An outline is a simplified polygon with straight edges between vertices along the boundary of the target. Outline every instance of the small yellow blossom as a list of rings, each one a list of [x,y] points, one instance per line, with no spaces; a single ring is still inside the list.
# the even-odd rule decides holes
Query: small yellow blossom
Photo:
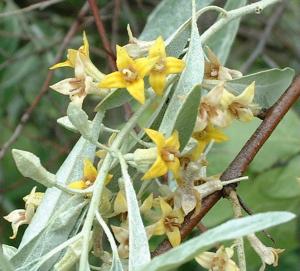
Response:
[[[166,57],[165,45],[163,40],[160,35],[151,47],[149,51],[149,58],[153,58],[156,59],[155,64],[151,70],[149,76],[149,82],[151,86],[157,95],[162,95],[166,84],[166,79],[167,75],[179,73],[183,71],[185,64],[183,60],[178,59],[174,57]]]
[[[256,236],[255,234],[253,234],[246,236],[249,241],[252,248],[254,249],[261,259],[262,263],[262,265],[259,271],[264,271],[266,267],[266,263],[268,265],[273,265],[274,267],[278,266],[279,254],[280,254],[285,251],[283,250],[285,249],[276,249],[272,247],[268,247],[263,244]]]
[[[211,50],[210,48],[206,47],[208,61],[205,61],[205,74],[204,78],[206,79],[213,80],[219,80],[223,81],[230,80],[242,77],[242,73],[239,71],[230,69],[223,66],[217,57]]]
[[[75,68],[74,66],[75,78],[68,78],[61,81],[49,87],[62,94],[69,96],[72,101],[81,106],[82,106],[83,101],[88,94],[98,94],[99,90],[96,85],[93,81],[93,78],[87,75],[84,70],[84,66],[82,61],[78,56],[75,61]]]
[[[152,179],[161,176],[165,175],[170,169],[176,178],[179,176],[180,164],[178,157],[179,155],[179,149],[180,145],[177,131],[174,131],[172,135],[167,139],[163,135],[163,134],[157,131],[150,129],[145,129],[145,131],[152,141],[156,144],[157,152],[157,156],[156,160],[149,170],[145,174],[142,178],[143,180]]]
[[[226,90],[224,90],[223,96],[221,102],[224,107],[225,108],[228,115],[228,117],[229,123],[234,118],[246,122],[248,122],[252,120],[254,116],[252,111],[257,109],[256,105],[252,103],[254,98],[255,90],[255,82],[253,82],[248,86],[247,86],[243,92],[240,95],[236,96]]]
[[[172,209],[172,207],[162,198],[160,198],[160,207],[162,212],[162,216],[160,220],[156,223],[156,225],[154,229],[153,235],[161,235],[166,234],[170,242],[173,247],[178,246],[181,242],[181,237],[179,228],[182,223],[183,223],[184,217],[183,212],[179,209]]]
[[[227,117],[225,112],[222,107],[221,102],[223,96],[224,88],[224,83],[220,83],[205,95],[204,94],[201,98],[199,112],[196,122],[194,130],[198,132],[204,130],[209,123],[211,123],[219,127],[225,127],[227,124]]]
[[[80,180],[72,182],[68,185],[69,188],[74,189],[78,189],[82,190],[87,188],[91,186],[95,182],[97,175],[97,170],[94,166],[90,160],[85,159],[84,161],[83,178]],[[105,185],[109,183],[111,180],[113,176],[109,174],[106,179],[105,181]]]
[[[231,258],[233,257],[234,252],[232,247],[228,248],[228,247],[221,246],[215,253],[206,251],[198,255],[195,259],[202,267],[209,270],[210,271],[238,271],[240,270],[236,264]]]
[[[117,59],[116,63],[117,65],[118,71],[112,73],[105,76],[98,86],[101,88],[127,88],[128,92],[139,102],[143,104],[145,100],[144,87],[144,82],[143,78],[147,75],[155,63],[156,59],[141,58],[134,60],[129,56],[125,48],[123,48],[117,45],[116,49],[117,51]]]
[[[36,187],[34,187],[31,191],[29,195],[25,196],[23,199],[25,202],[25,209],[16,209],[6,216],[2,217],[6,220],[10,222],[13,230],[13,235],[9,238],[11,239],[15,239],[17,235],[19,227],[24,224],[29,224],[31,221],[36,209],[40,204],[42,200],[44,193],[38,192],[34,192],[36,191]]]
[[[195,149],[193,151],[191,156],[192,160],[197,160],[203,152],[206,146],[213,140],[218,143],[221,142],[228,140],[228,138],[221,130],[216,128],[211,125],[209,125],[202,131],[198,132],[194,132],[192,135],[193,138],[197,140],[197,145]]]

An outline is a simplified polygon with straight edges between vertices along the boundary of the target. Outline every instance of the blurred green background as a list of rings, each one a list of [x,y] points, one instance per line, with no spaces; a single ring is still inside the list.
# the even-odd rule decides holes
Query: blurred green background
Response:
[[[53,64],[55,56],[62,41],[85,2],[80,0],[61,1],[46,8],[4,16],[7,12],[32,5],[40,1],[26,0],[14,1],[0,0],[0,148],[7,142],[20,122],[20,118],[39,93],[47,76],[49,66]],[[300,209],[300,186],[295,177],[300,177],[300,130],[299,107],[298,103],[284,120],[256,158],[249,171],[250,181],[241,184],[238,190],[246,203],[255,213],[270,210],[291,210],[299,215]],[[273,6],[267,9],[260,15],[249,15],[243,18],[239,31],[226,66],[236,69],[241,69],[245,74],[271,68],[288,66],[294,68],[297,75],[300,65],[300,33],[299,22],[300,4],[299,0],[287,0],[284,7]],[[55,173],[79,136],[57,125],[56,119],[65,115],[68,98],[49,90],[38,103],[21,133],[12,147],[30,151],[40,157],[43,165],[50,171]],[[118,44],[124,45],[128,40],[126,27],[129,22],[135,37],[141,32],[149,14],[160,1],[150,0],[118,0],[110,1],[98,0],[108,36],[113,48]],[[10,148],[0,162],[0,242],[17,246],[20,238],[10,241],[11,227],[2,217],[14,209],[23,208],[24,204],[22,200],[36,183],[21,176],[15,167]],[[208,158],[210,163],[210,173],[215,174],[223,171],[261,121],[255,120],[249,125],[237,123],[226,131],[231,140],[221,145],[215,146]],[[297,270],[300,265],[300,252],[299,219],[270,231],[275,243],[260,235],[268,246],[286,248],[286,252],[280,258],[280,267],[276,270]],[[86,30],[90,43],[92,59],[98,68],[105,73],[109,71],[104,52],[92,15],[88,12],[81,21],[77,31],[68,48],[78,48],[82,42],[82,31]],[[222,200],[203,221],[204,225],[209,228],[231,217],[231,209],[226,200]],[[106,120],[112,127],[124,120],[122,108],[109,113]],[[215,13],[209,13],[200,18],[198,25],[202,32],[216,19]],[[67,68],[55,71],[51,84],[72,75],[72,70]],[[259,260],[250,249],[247,255],[249,270],[258,270]],[[256,49],[260,40],[266,38],[266,44],[260,54],[250,62],[249,58]],[[85,101],[85,107],[91,112],[97,101],[90,98]],[[194,262],[180,268],[180,270],[201,270]],[[214,1],[218,5],[223,6],[225,1]],[[25,227],[21,226],[19,238]],[[270,27],[272,17],[275,22]],[[43,191],[42,186],[37,189]]]

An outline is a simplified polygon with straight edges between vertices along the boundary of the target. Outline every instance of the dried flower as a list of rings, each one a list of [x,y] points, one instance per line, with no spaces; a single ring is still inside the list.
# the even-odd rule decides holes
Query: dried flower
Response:
[[[276,249],[272,247],[268,247],[263,244],[256,236],[255,234],[253,234],[246,236],[249,241],[252,248],[254,249],[261,259],[262,263],[262,265],[259,270],[260,271],[264,271],[266,267],[266,263],[268,265],[273,265],[274,267],[278,266],[279,254],[280,254],[285,251],[283,250],[285,249]]]

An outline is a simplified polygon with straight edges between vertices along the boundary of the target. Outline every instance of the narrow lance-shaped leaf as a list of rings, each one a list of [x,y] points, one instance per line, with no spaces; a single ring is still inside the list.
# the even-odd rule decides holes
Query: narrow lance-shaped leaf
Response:
[[[143,224],[139,209],[139,207],[135,191],[134,190],[131,179],[128,173],[126,163],[124,159],[120,154],[119,156],[121,167],[122,174],[125,185],[126,198],[127,202],[128,211],[129,231],[129,271],[134,271],[138,269],[138,267],[149,262],[151,258],[149,248],[147,235]]]
[[[69,238],[73,228],[76,224],[77,219],[80,214],[78,213],[72,217],[72,220],[68,221],[68,230],[61,232],[58,236],[57,233],[45,231],[41,238],[39,238],[40,233],[47,227],[52,216],[58,212],[59,207],[63,205],[71,196],[55,188],[51,188],[46,191],[43,200],[36,212],[36,213],[24,234],[17,254],[15,255],[14,260],[21,266],[26,261],[28,262],[35,257],[35,252],[41,253],[42,255],[48,252],[52,248],[49,246],[45,246],[45,243],[51,242],[53,246],[60,244]],[[83,171],[83,160],[85,159],[94,160],[96,146],[87,140],[81,137],[72,150],[56,174],[56,180],[61,183],[66,184],[72,181],[78,180],[82,177]],[[103,115],[102,113],[96,115],[93,121],[91,134],[95,140],[98,139]],[[77,198],[77,204],[81,203],[83,199]],[[55,258],[48,263],[55,263]]]
[[[186,107],[194,107],[189,110],[197,110],[199,104],[192,103],[192,99],[187,98],[192,94],[193,95],[192,91],[196,85],[200,84],[202,81],[204,73],[204,60],[201,42],[200,37],[196,23],[196,15],[194,10],[193,13],[192,28],[189,48],[185,59],[186,65],[185,69],[182,73],[179,80],[176,88],[170,102],[160,126],[160,131],[166,134],[166,136],[170,136],[175,127],[176,122],[182,111]],[[194,127],[194,123],[189,121],[190,122],[185,122],[184,126],[189,126]],[[181,148],[183,148],[185,144],[181,144]],[[186,130],[193,131],[190,128]],[[188,136],[186,133],[184,137]],[[190,101],[187,104],[186,101]]]
[[[208,40],[206,44],[207,45],[209,46],[212,51],[216,54],[221,62],[221,63],[225,64],[229,54],[231,47],[233,43],[238,30],[241,18],[237,18],[226,25],[220,30],[213,34]],[[238,0],[240,1],[232,0],[227,0],[226,4],[224,8],[224,9],[228,11],[231,10],[241,7],[245,5],[247,1],[245,0]]]
[[[216,243],[238,238],[267,228],[287,222],[295,218],[295,215],[289,212],[268,212],[231,220],[220,225],[201,234],[201,235],[190,240],[162,255],[154,258],[152,261],[138,269],[140,271],[146,270],[149,271],[160,271],[173,270],[192,259],[204,250],[208,249]]]

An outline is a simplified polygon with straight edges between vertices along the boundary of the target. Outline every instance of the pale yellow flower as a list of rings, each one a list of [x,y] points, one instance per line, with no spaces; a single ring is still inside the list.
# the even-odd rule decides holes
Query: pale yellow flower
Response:
[[[268,247],[263,244],[256,236],[255,234],[253,234],[246,236],[249,241],[252,248],[254,249],[261,259],[262,263],[262,265],[259,271],[264,271],[266,267],[266,263],[268,265],[273,265],[274,267],[278,266],[279,254],[280,254],[285,251],[283,250],[285,249],[276,249],[272,247]]]
[[[206,251],[198,255],[195,259],[202,267],[209,270],[210,271],[238,271],[240,270],[236,264],[231,258],[233,257],[234,252],[232,247],[228,248],[228,247],[221,246],[215,253]]]
[[[10,238],[11,239],[15,239],[17,235],[19,227],[24,224],[29,224],[31,221],[35,212],[36,208],[38,207],[42,200],[44,193],[38,192],[34,192],[36,191],[36,187],[34,187],[31,191],[29,195],[25,196],[23,199],[25,202],[25,209],[16,209],[6,216],[2,217],[11,223],[13,234]]]
[[[72,101],[81,106],[82,106],[83,101],[88,94],[98,94],[99,90],[94,82],[92,77],[88,76],[85,72],[83,63],[80,57],[75,58],[75,64],[74,68],[75,78],[68,78],[61,81],[49,87],[62,94],[69,96]]]
[[[204,78],[206,79],[213,80],[218,80],[225,81],[234,79],[242,77],[242,73],[240,71],[227,68],[223,66],[217,57],[211,50],[210,48],[206,47],[208,61],[205,61],[205,74]]]
[[[127,228],[125,227],[120,227],[112,225],[111,224],[111,228],[117,241],[119,242],[118,251],[120,258],[124,258],[124,259],[128,258],[129,254],[129,232]],[[145,228],[148,240],[150,239],[153,233],[153,225],[152,225],[145,227]]]
[[[228,138],[221,130],[216,128],[211,125],[208,125],[205,129],[199,132],[194,132],[192,135],[193,138],[197,140],[197,145],[195,149],[192,152],[191,156],[192,160],[196,160],[200,157],[204,150],[207,145],[213,140],[218,143],[228,140]]]
[[[149,82],[151,86],[157,95],[162,95],[165,88],[167,75],[179,73],[183,71],[185,64],[183,60],[172,57],[166,57],[165,45],[163,40],[161,36],[157,38],[155,42],[151,47],[149,51],[149,58],[153,58],[156,59],[155,64],[151,70],[149,76]]]
[[[160,198],[160,207],[162,212],[162,216],[159,221],[155,223],[155,227],[153,233],[153,235],[161,235],[166,234],[170,242],[173,247],[178,246],[181,242],[181,237],[179,228],[181,224],[182,224],[184,220],[184,216],[182,211],[179,209],[172,209],[172,207],[162,198]]]
[[[145,129],[145,132],[156,145],[157,151],[157,156],[156,160],[149,170],[145,174],[142,178],[143,180],[152,179],[161,176],[165,175],[170,169],[176,178],[179,176],[180,164],[178,157],[179,155],[179,149],[180,145],[179,141],[178,132],[174,131],[170,137],[166,139],[163,134],[157,131],[150,129]]]
[[[101,88],[127,88],[128,92],[139,102],[143,104],[145,100],[144,87],[144,82],[143,78],[147,75],[155,63],[155,59],[141,58],[134,60],[129,56],[125,48],[123,48],[117,45],[117,59],[116,63],[117,65],[118,71],[112,73],[105,76],[98,86]]]
[[[94,166],[90,160],[86,159],[84,161],[83,178],[80,180],[72,182],[68,185],[69,188],[74,189],[78,189],[82,190],[87,188],[94,184],[95,181],[97,176],[97,170]],[[106,185],[110,182],[113,176],[109,174],[108,174],[107,178],[106,176],[105,185]]]
[[[64,67],[70,67],[75,68],[77,58],[79,57],[84,67],[84,72],[95,80],[99,81],[103,78],[104,74],[99,71],[92,62],[90,58],[89,49],[89,43],[86,35],[84,31],[83,33],[83,44],[78,50],[72,49],[68,49],[67,58],[65,61],[56,64],[50,67],[50,69],[54,69]]]
[[[254,97],[255,93],[255,82],[253,82],[248,86],[247,86],[243,92],[240,95],[236,96],[226,90],[224,90],[221,102],[224,108],[225,108],[228,115],[228,121],[230,122],[233,118],[240,120],[244,122],[248,122],[252,120],[254,118],[253,111],[257,109],[257,107],[253,102]]]
[[[205,95],[204,94],[201,98],[199,112],[194,129],[196,132],[201,131],[205,129],[209,123],[211,123],[216,126],[221,127],[225,127],[228,123],[226,114],[223,108],[221,103],[223,95],[224,89],[224,83],[220,83],[211,90]]]

